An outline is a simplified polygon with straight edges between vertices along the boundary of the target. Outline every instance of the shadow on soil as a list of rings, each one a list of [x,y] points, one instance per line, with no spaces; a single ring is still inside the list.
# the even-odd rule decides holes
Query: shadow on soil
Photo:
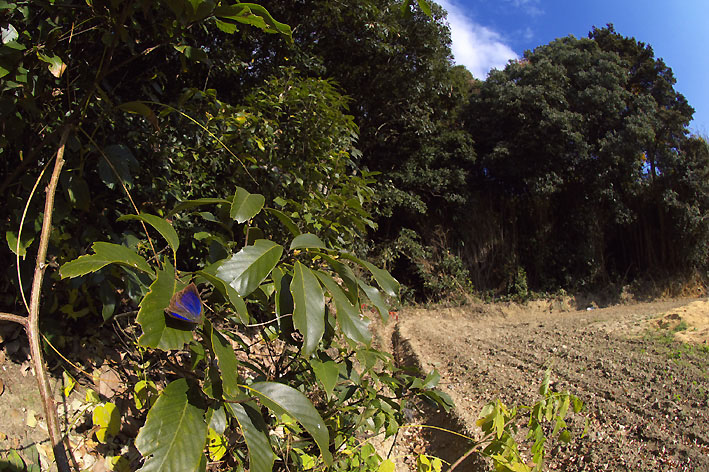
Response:
[[[426,454],[440,458],[449,464],[453,464],[470,449],[471,444],[468,440],[448,432],[430,428],[423,428],[422,435],[427,444]],[[467,434],[462,421],[458,418],[453,408],[449,413],[442,409],[438,409],[425,402],[419,401],[416,405],[422,416],[421,423],[450,431]],[[392,335],[392,346],[397,365],[402,368],[409,368],[421,371],[421,364],[408,341],[401,336],[397,326]],[[456,467],[455,471],[476,472],[483,472],[489,470],[488,465],[484,459],[476,454],[472,454]]]

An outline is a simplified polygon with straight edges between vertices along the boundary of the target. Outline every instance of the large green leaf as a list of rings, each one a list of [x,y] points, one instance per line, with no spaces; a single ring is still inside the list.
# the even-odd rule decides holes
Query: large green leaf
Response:
[[[276,457],[272,450],[269,439],[267,427],[258,409],[253,405],[249,403],[238,404],[232,403],[227,403],[226,406],[237,420],[241,429],[243,435],[249,452],[249,472],[272,472],[273,464]]]
[[[63,264],[59,271],[62,278],[71,278],[81,276],[98,270],[112,263],[119,264],[151,274],[154,272],[145,259],[137,254],[131,249],[121,245],[105,242],[95,242],[92,247],[95,254],[81,256],[74,260]]]
[[[294,302],[293,320],[295,328],[299,330],[304,338],[303,353],[306,357],[314,352],[325,331],[325,298],[320,284],[317,278],[310,269],[299,262],[295,262],[294,273],[290,288]]]
[[[171,223],[161,217],[142,212],[138,215],[125,215],[118,218],[118,221],[136,220],[142,221],[150,225],[158,231],[168,243],[174,252],[176,252],[179,246],[179,238]]]
[[[190,403],[189,386],[186,379],[179,379],[172,382],[165,388],[148,414],[144,425],[140,430],[135,440],[135,445],[145,459],[141,472],[178,472],[196,470],[202,458],[207,436],[207,424],[204,418],[205,410]]]
[[[216,268],[212,270],[212,266],[211,266],[201,271],[197,271],[195,274],[201,276],[214,286],[225,298],[229,300],[233,307],[235,308],[240,320],[244,324],[249,324],[249,316],[246,304],[241,296],[236,291],[233,287],[212,273]]]
[[[332,457],[329,451],[329,434],[327,428],[318,412],[309,400],[302,393],[287,385],[273,382],[256,382],[249,387],[264,405],[278,414],[286,413],[300,423],[311,435],[319,447],[324,460],[327,465],[332,465]]]
[[[237,370],[238,368],[238,361],[230,342],[217,330],[212,327],[210,322],[209,327],[211,338],[211,343],[215,354],[217,358],[221,375],[224,392],[232,398],[236,398],[242,393],[239,387]]]
[[[293,236],[297,236],[301,234],[301,233],[298,227],[288,215],[279,210],[271,208],[266,208],[267,212],[275,216],[289,231]]]
[[[362,289],[371,302],[372,302],[379,313],[382,321],[386,322],[389,320],[389,316],[388,307],[386,301],[380,291],[374,287],[367,284],[360,280],[358,280],[358,284]]]
[[[294,238],[290,246],[290,250],[308,248],[325,248],[325,245],[320,238],[313,234],[308,233],[298,235]]]
[[[170,327],[164,311],[169,304],[176,288],[175,270],[171,265],[166,264],[165,268],[158,272],[158,276],[151,286],[149,291],[140,303],[137,321],[141,326],[143,333],[138,341],[139,345],[166,350],[175,349],[182,349],[185,343],[189,342],[192,338],[191,325],[169,318]]]
[[[386,294],[393,297],[398,297],[400,286],[399,282],[393,277],[386,270],[377,268],[377,267],[370,263],[357,258],[349,254],[343,254],[343,257],[352,261],[364,267],[370,271],[379,285]]]
[[[257,27],[268,33],[280,33],[290,38],[292,34],[290,26],[276,21],[264,7],[260,5],[251,3],[237,3],[229,6],[220,6],[214,10],[214,15],[219,18],[233,20],[245,24]]]
[[[159,131],[159,124],[156,116],[152,109],[142,102],[138,101],[131,101],[133,102],[128,102],[118,105],[117,108],[129,113],[138,114],[146,118],[153,126],[156,131]]]
[[[283,334],[287,335],[293,331],[293,318],[286,315],[293,314],[294,306],[294,300],[290,288],[293,278],[291,273],[289,273],[281,266],[274,269],[271,274],[273,281],[273,286],[275,293],[275,311],[278,318],[278,328]]]
[[[322,361],[318,359],[311,359],[310,363],[317,379],[322,385],[328,397],[330,397],[336,385],[339,375],[339,369],[336,363],[332,360]]]
[[[332,297],[335,302],[337,314],[337,319],[341,329],[345,336],[353,341],[368,344],[371,342],[371,333],[368,328],[368,320],[361,317],[357,307],[351,303],[339,285],[334,280],[331,276],[317,270],[315,273]]]
[[[283,247],[269,240],[258,240],[251,246],[247,246],[222,263],[216,272],[217,276],[228,283],[243,297],[253,292],[268,276],[279,261],[283,251]]]
[[[320,255],[337,274],[341,278],[346,289],[345,292],[349,300],[354,304],[358,303],[359,299],[358,286],[358,280],[353,271],[349,266],[325,254]]]
[[[230,217],[239,223],[243,223],[251,219],[259,213],[263,207],[265,202],[264,196],[259,194],[252,194],[240,187],[238,187],[233,199],[230,211]]]

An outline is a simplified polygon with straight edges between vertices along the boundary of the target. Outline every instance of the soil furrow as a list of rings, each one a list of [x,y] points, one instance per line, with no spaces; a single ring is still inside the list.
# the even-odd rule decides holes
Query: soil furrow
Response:
[[[474,420],[484,404],[497,397],[509,404],[529,404],[536,399],[536,390],[547,365],[551,366],[555,390],[568,390],[585,401],[591,428],[590,433],[568,446],[551,443],[553,454],[547,465],[550,470],[664,470],[709,471],[709,416],[708,347],[674,344],[665,336],[643,336],[647,318],[687,304],[692,300],[674,300],[577,312],[519,311],[511,315],[492,305],[477,306],[470,310],[412,310],[401,315],[399,330],[418,357],[423,368],[437,367],[442,377],[441,385],[456,401],[458,414],[467,429],[474,433]],[[580,419],[569,422],[572,427],[583,423]]]

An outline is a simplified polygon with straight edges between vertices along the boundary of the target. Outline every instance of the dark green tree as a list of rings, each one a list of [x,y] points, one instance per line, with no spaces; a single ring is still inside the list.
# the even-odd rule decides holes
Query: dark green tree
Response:
[[[609,275],[621,274],[643,262],[620,257],[616,236],[639,219],[635,203],[644,196],[648,186],[648,170],[655,172],[647,157],[649,151],[679,149],[692,111],[672,88],[674,81],[670,70],[660,63],[654,64],[655,75],[641,80],[634,75],[637,67],[615,51],[608,50],[596,40],[566,37],[526,53],[523,59],[493,73],[471,98],[467,121],[468,130],[474,137],[479,158],[476,175],[471,182],[480,192],[499,198],[498,209],[507,216],[499,222],[507,236],[499,243],[510,252],[503,268],[508,273],[522,266],[534,288],[567,287],[608,280]],[[675,125],[672,132],[658,132],[672,126],[658,124],[658,113],[673,103],[678,105],[668,114]],[[665,101],[659,100],[652,93],[663,87]],[[497,274],[499,284],[507,275]]]

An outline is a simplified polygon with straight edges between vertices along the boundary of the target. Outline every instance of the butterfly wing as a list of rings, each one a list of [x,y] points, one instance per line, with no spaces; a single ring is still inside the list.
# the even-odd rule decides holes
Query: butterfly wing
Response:
[[[167,313],[174,318],[193,323],[199,323],[201,320],[203,308],[197,287],[194,283],[191,283],[182,290],[174,294],[167,309]]]

